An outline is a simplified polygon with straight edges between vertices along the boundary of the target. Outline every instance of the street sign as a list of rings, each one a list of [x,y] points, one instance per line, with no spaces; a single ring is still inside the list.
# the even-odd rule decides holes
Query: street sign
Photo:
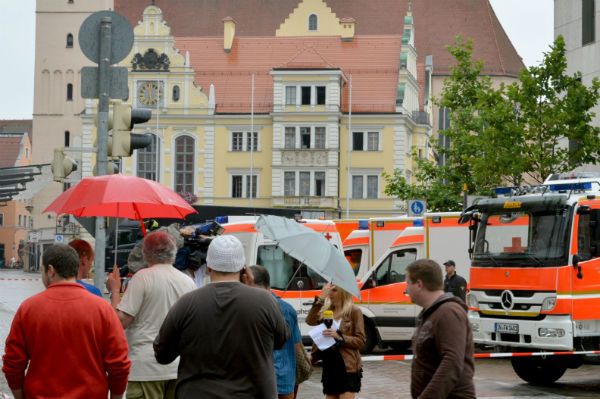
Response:
[[[60,234],[56,234],[54,239],[55,243],[62,243],[60,244],[64,243],[64,236]]]
[[[99,36],[101,20],[105,17],[110,17],[112,21],[110,47],[111,47],[109,64],[115,64],[124,59],[130,52],[133,46],[134,36],[132,27],[128,20],[118,13],[111,11],[100,11],[92,14],[86,18],[80,28],[78,37],[81,50],[87,58],[97,64],[101,63],[100,62],[99,52],[100,44]]]
[[[112,67],[110,70],[109,95],[111,99],[115,99],[128,100],[128,72],[126,67]],[[81,94],[82,98],[99,98],[98,81],[98,67],[82,67],[81,84]]]
[[[423,216],[423,215],[426,211],[426,202],[423,200],[409,200],[408,203],[408,214],[409,216],[418,217]]]
[[[31,242],[38,242],[40,238],[40,232],[36,231],[30,231],[28,234],[28,241]]]

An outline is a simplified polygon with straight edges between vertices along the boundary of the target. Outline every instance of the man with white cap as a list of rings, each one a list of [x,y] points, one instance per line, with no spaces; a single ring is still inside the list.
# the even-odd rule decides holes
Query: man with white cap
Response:
[[[176,393],[176,398],[277,398],[277,393],[272,355],[273,349],[280,349],[289,336],[285,321],[274,298],[265,290],[241,284],[242,274],[250,274],[246,267],[243,245],[235,236],[223,235],[212,240],[207,253],[207,265],[211,283],[183,296],[170,310],[154,343],[155,358],[160,364],[168,364],[180,356]]]

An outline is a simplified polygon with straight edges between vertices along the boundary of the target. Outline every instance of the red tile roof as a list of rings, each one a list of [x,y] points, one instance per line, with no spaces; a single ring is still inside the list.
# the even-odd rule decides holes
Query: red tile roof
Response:
[[[27,132],[29,136],[31,142],[32,123],[32,119],[12,119],[10,120],[0,120],[0,133],[20,133]]]
[[[22,135],[10,135],[0,134],[0,168],[9,167],[15,166],[16,161],[20,151],[20,144],[22,139]]]
[[[445,48],[453,43],[455,35],[474,39],[474,57],[485,61],[484,73],[495,75],[516,76],[524,66],[521,59],[500,24],[488,0],[419,0],[413,2],[416,44],[420,62],[424,62],[425,56],[432,53],[434,64],[434,74],[446,75],[454,61]],[[156,5],[162,9],[165,19],[175,37],[223,37],[223,17],[230,16],[236,20],[236,37],[247,36],[274,36],[277,29],[298,5],[300,0],[156,0]],[[354,18],[356,22],[355,35],[402,35],[404,18],[409,0],[324,0],[338,18]],[[141,20],[143,9],[149,5],[149,0],[114,0],[115,10],[124,15],[134,24]]]
[[[272,112],[273,90],[273,80],[270,72],[275,68],[310,68],[323,69],[340,68],[346,76],[353,75],[352,112],[394,112],[401,40],[400,36],[359,36],[348,42],[342,42],[338,37],[237,37],[234,41],[230,54],[223,51],[223,39],[212,37],[176,38],[176,46],[182,54],[189,50],[191,63],[196,72],[196,81],[207,94],[211,83],[215,86],[217,113],[250,113],[251,95],[251,75],[255,75],[254,111],[258,113]],[[342,106],[344,111],[348,111],[348,87],[346,83],[343,95]]]

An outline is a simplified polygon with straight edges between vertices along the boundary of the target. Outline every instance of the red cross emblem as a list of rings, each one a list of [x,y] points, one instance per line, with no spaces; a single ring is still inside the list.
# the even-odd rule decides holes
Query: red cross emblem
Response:
[[[332,236],[333,235],[330,235],[327,231],[324,235],[324,236],[327,240],[331,240]]]

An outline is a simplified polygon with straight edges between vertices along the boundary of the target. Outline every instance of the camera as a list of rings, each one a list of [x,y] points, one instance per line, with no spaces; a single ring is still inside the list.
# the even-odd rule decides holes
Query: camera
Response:
[[[184,235],[184,246],[178,250],[174,266],[181,270],[189,269],[196,270],[206,263],[206,259],[208,247],[214,238],[222,233],[224,229],[221,225],[214,221],[210,221],[199,225],[186,226],[193,228],[191,235]]]

